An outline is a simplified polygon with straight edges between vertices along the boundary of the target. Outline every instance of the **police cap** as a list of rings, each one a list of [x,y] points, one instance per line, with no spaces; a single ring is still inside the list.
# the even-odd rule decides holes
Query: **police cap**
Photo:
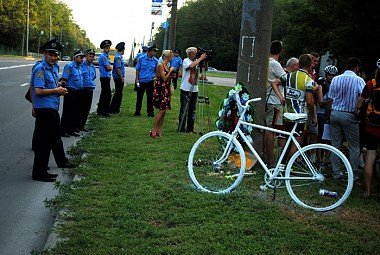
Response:
[[[63,46],[59,43],[58,39],[52,39],[41,46],[40,48],[41,52],[43,50],[45,52],[50,52],[55,54],[59,54],[59,52],[61,52],[63,48]]]
[[[121,50],[125,49],[125,43],[123,42],[118,43],[115,47],[118,51],[123,51]]]
[[[157,45],[155,45],[157,44],[153,45],[149,47],[148,46],[148,51],[158,51]]]
[[[102,49],[103,49],[107,46],[111,46],[112,44],[113,43],[109,40],[105,40],[101,42],[100,47]]]
[[[85,53],[84,55],[83,52],[79,50],[77,51],[75,51],[74,54],[73,58],[78,57],[76,56],[85,57]]]
[[[94,49],[90,49],[86,51],[86,54],[95,54],[95,53]]]
[[[142,48],[143,52],[147,52],[148,48],[148,47],[144,45],[143,47],[142,45]]]
[[[176,49],[175,48],[174,53],[176,53],[180,54],[181,53],[180,49]]]

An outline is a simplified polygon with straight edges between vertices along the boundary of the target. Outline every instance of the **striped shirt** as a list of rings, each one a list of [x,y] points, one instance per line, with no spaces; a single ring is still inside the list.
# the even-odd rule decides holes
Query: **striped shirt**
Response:
[[[285,100],[284,113],[307,113],[306,106],[306,93],[312,93],[314,86],[314,82],[307,72],[301,69],[292,73],[289,73],[281,77],[280,79],[285,89]],[[289,121],[286,119],[285,117],[285,121]]]
[[[331,109],[336,111],[351,112],[355,112],[356,108],[356,104],[359,97],[365,85],[365,81],[360,77],[350,70],[346,70],[343,74],[334,77],[331,83],[327,97],[333,100],[332,104]]]

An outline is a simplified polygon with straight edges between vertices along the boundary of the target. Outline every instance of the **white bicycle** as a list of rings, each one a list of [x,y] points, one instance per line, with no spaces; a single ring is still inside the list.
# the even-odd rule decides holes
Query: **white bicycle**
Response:
[[[347,199],[351,192],[353,185],[353,173],[349,162],[343,153],[337,149],[327,144],[312,144],[301,148],[295,137],[297,124],[306,122],[307,114],[301,114],[285,113],[285,117],[295,122],[293,130],[289,132],[243,121],[243,117],[251,102],[258,101],[262,98],[249,99],[244,106],[240,104],[239,93],[234,93],[241,114],[235,129],[231,134],[220,131],[214,131],[206,134],[199,138],[192,148],[188,160],[188,169],[190,177],[195,186],[202,191],[220,194],[230,192],[238,186],[245,175],[246,163],[245,152],[237,139],[238,135],[243,139],[266,173],[264,177],[266,185],[259,187],[264,191],[266,187],[279,188],[285,182],[286,188],[292,199],[301,206],[318,211],[326,211],[335,209]],[[279,158],[277,165],[273,168],[269,169],[249,142],[240,128],[241,125],[247,125],[255,128],[274,132],[288,136],[285,146]],[[281,163],[292,140],[298,149],[285,166]],[[324,159],[317,160],[315,156],[317,148]],[[338,178],[333,177],[332,162],[335,167],[335,173],[339,173]]]

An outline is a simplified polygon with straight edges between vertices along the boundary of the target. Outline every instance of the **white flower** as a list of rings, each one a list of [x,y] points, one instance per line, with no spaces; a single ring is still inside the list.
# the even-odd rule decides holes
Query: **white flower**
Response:
[[[224,111],[224,109],[223,109],[219,111],[219,117],[221,117],[223,115]]]
[[[253,122],[253,119],[251,115],[247,115],[246,120],[247,118],[247,122],[251,122],[249,123]]]
[[[247,129],[249,133],[251,133],[253,129],[253,127],[252,126],[248,126]]]
[[[227,116],[230,116],[231,112],[231,110],[230,110],[227,112]]]
[[[244,101],[248,101],[249,99],[249,95],[246,93],[245,92],[242,96],[242,97]]]
[[[240,84],[238,84],[235,86],[235,90],[238,92],[242,91],[242,85]]]
[[[229,97],[233,97],[236,91],[233,89],[232,88],[229,92]]]
[[[225,99],[224,100],[223,105],[226,106],[229,104],[229,99],[227,98]]]
[[[218,119],[215,123],[216,127],[219,127],[219,121]]]

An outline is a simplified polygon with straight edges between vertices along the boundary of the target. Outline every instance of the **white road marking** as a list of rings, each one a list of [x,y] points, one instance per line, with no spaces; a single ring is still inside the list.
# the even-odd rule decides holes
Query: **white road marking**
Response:
[[[21,87],[29,85],[29,83],[25,83],[20,85]]]
[[[23,67],[31,66],[35,64],[26,64],[24,65],[11,66],[7,67],[0,67],[0,70],[4,70],[16,68]]]

